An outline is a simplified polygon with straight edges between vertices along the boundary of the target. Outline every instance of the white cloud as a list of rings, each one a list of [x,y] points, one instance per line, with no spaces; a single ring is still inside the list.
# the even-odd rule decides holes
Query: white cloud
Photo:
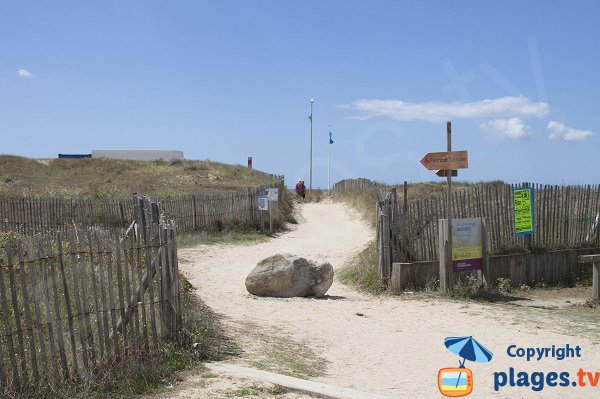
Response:
[[[498,138],[521,139],[528,137],[530,135],[529,128],[519,117],[514,117],[507,119],[496,119],[480,124],[481,128],[489,132],[494,136]]]
[[[567,141],[579,141],[584,140],[595,134],[591,131],[583,130],[579,130],[571,128],[560,122],[554,121],[550,121],[547,126],[549,133],[549,139],[553,140],[556,139],[561,139]]]
[[[399,121],[417,121],[440,122],[455,119],[484,118],[539,117],[545,117],[549,112],[549,105],[544,102],[536,102],[524,97],[503,97],[499,98],[483,100],[472,102],[432,102],[412,103],[399,100],[381,100],[377,99],[365,100],[357,100],[349,105],[342,105],[341,107],[360,112],[355,118],[364,120],[374,118],[388,118]]]
[[[18,72],[18,76],[20,77],[27,78],[31,78],[35,76],[31,73],[31,72],[26,69],[19,69]]]

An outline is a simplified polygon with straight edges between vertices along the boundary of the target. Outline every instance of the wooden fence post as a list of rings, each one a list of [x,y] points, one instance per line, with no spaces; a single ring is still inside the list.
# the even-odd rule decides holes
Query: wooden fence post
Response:
[[[381,203],[377,203],[376,215],[377,225],[376,229],[377,261],[377,269],[380,280],[382,279],[383,271],[383,256],[382,235],[383,237],[382,230],[383,222],[382,211],[382,207]]]
[[[578,259],[578,263],[592,263],[593,270],[592,271],[592,297],[595,301],[600,299],[600,253],[595,255],[581,255]]]
[[[441,292],[446,292],[449,287],[448,282],[448,277],[446,264],[448,255],[448,241],[447,237],[448,233],[448,219],[440,219],[439,228],[439,270],[439,288]]]
[[[391,236],[390,223],[391,212],[391,207],[388,201],[384,202],[382,214],[382,254],[383,252],[382,261],[382,268],[381,281],[386,285],[390,277],[391,261],[391,251],[390,240]]]
[[[192,194],[192,202],[193,220],[193,229],[194,231],[198,230],[197,214],[196,203],[196,198],[195,194]]]
[[[489,248],[488,227],[486,218],[481,218],[482,249],[482,257],[483,255],[482,264],[482,269],[480,272],[480,278],[483,283],[485,288],[489,288],[491,285],[490,273],[489,264]]]

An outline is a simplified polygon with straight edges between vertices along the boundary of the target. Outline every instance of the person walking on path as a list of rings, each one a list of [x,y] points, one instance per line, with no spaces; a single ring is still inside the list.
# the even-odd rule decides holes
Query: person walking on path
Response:
[[[295,188],[297,195],[304,199],[305,198],[305,194],[306,188],[302,179],[299,179],[297,184]]]

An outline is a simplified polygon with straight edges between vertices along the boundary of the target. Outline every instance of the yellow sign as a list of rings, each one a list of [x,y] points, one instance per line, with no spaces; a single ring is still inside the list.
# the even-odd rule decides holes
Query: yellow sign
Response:
[[[455,261],[461,260],[472,259],[483,258],[483,253],[482,246],[477,246],[457,247],[453,246],[452,251],[452,260]]]
[[[515,230],[516,234],[534,234],[533,191],[531,188],[525,188],[523,189],[514,189],[513,192],[515,216]]]

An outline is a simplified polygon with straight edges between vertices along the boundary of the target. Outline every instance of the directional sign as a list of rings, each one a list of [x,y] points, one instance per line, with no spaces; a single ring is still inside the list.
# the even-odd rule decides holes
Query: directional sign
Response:
[[[448,175],[447,170],[438,170],[436,173],[437,176],[442,177],[447,177]],[[451,170],[451,176],[453,177],[457,177],[458,175],[457,170]]]
[[[440,170],[463,169],[468,168],[468,155],[467,151],[450,151],[446,152],[427,153],[420,162],[429,170]]]

